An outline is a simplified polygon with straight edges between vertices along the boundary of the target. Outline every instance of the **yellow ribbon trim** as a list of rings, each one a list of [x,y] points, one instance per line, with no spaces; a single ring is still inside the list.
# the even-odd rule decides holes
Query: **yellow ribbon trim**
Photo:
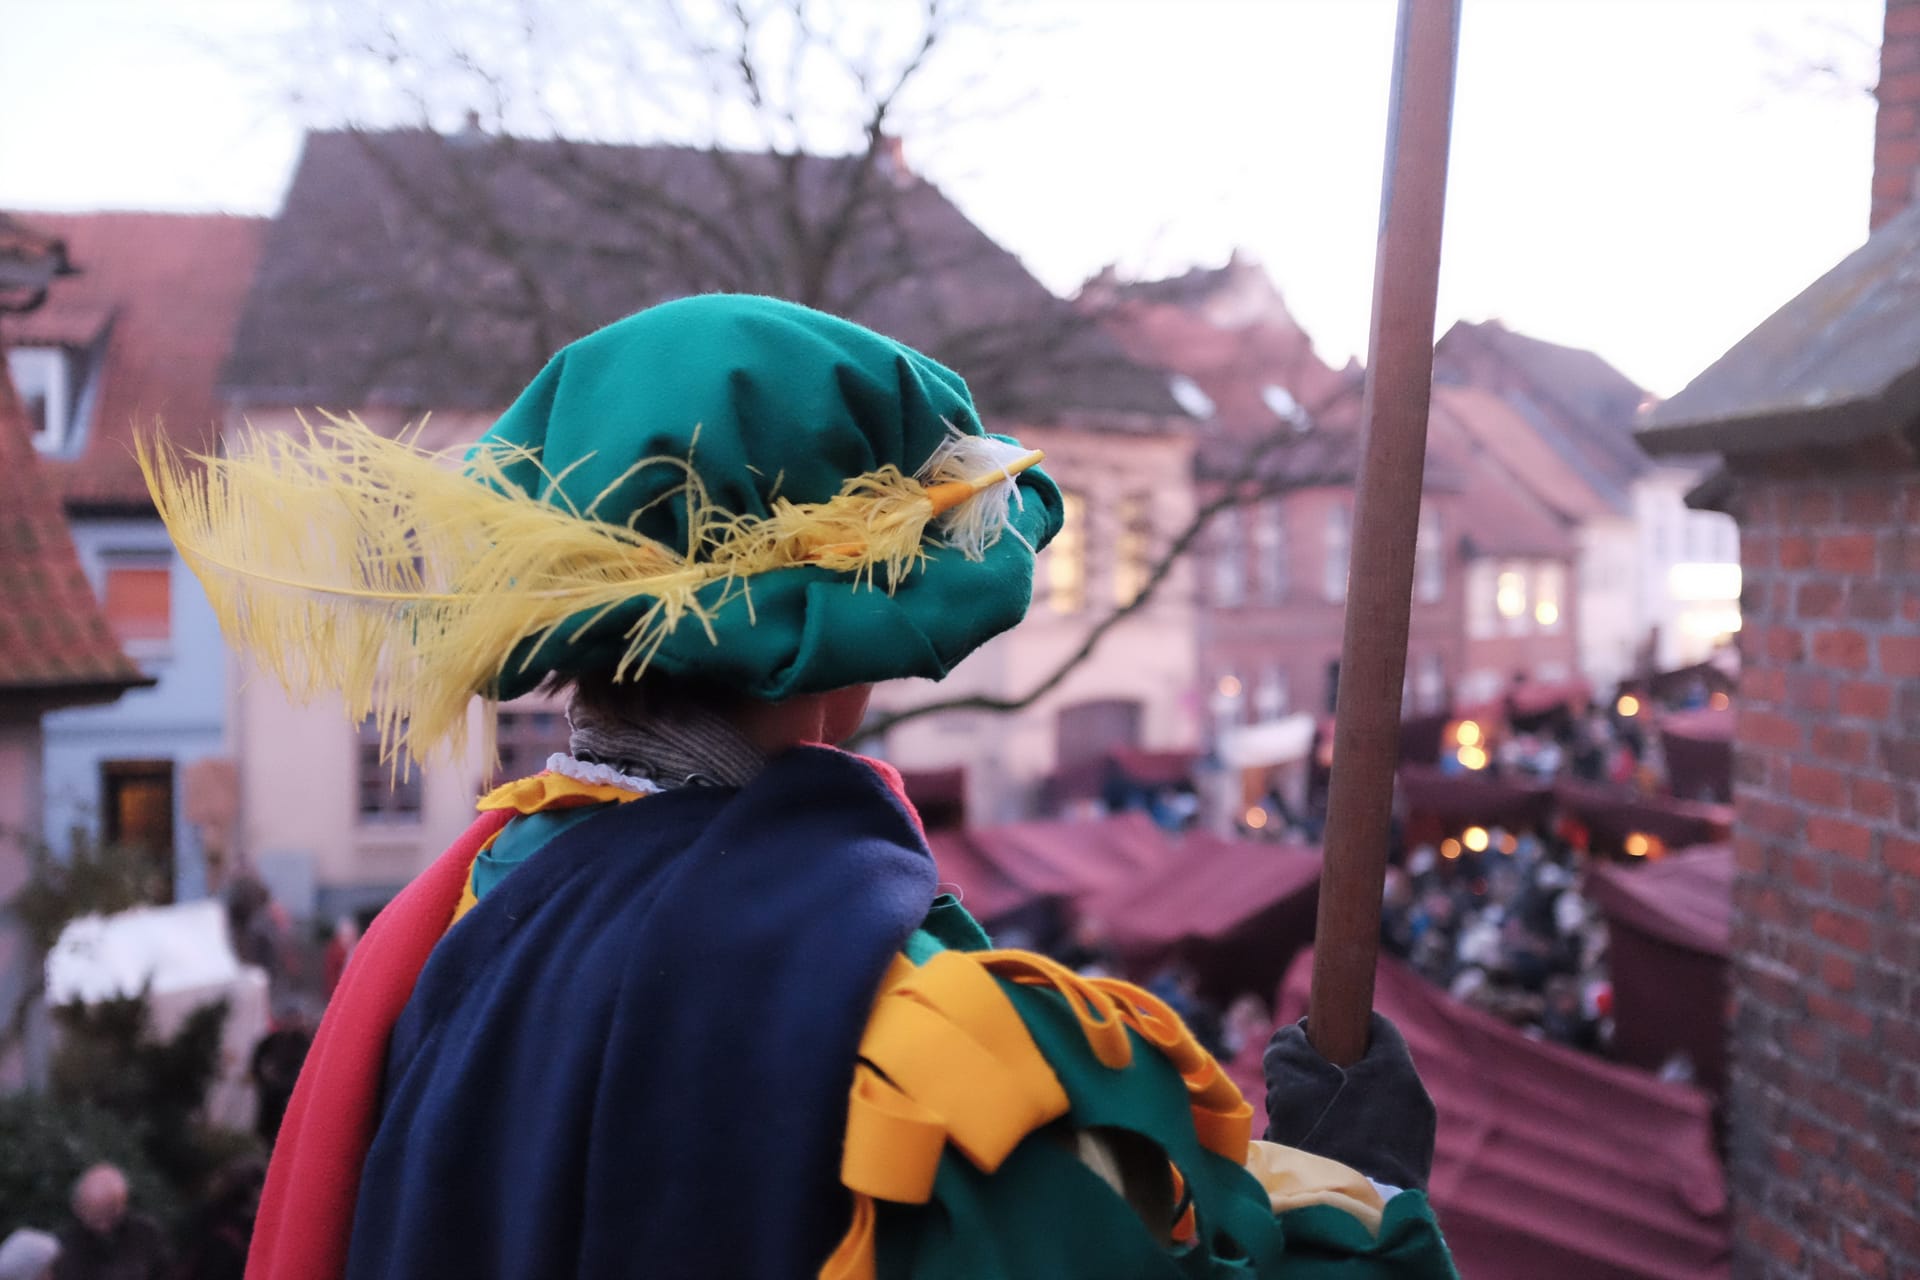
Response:
[[[1344,1164],[1297,1149],[1263,1141],[1254,1141],[1245,1164],[1267,1193],[1274,1214],[1318,1204],[1331,1205],[1358,1219],[1376,1237],[1379,1232],[1386,1201],[1368,1178]]]
[[[1169,1058],[1186,1083],[1197,1134],[1204,1147],[1238,1163],[1246,1162],[1253,1109],[1175,1014],[1154,996],[1124,981],[1083,977],[1048,957],[1023,951],[945,952],[918,967],[897,955],[886,972],[859,1048],[843,1154],[842,1181],[854,1194],[854,1220],[819,1274],[822,1280],[871,1280],[875,1275],[876,1200],[923,1204],[931,1197],[941,1155],[949,1142],[983,1172],[993,1173],[1025,1136],[1068,1112],[1068,1098],[997,979],[1056,990],[1072,1009],[1096,1058],[1109,1069],[1122,1070],[1132,1062],[1129,1028]]]
[[[502,784],[477,801],[476,808],[483,812],[509,809],[523,816],[551,809],[572,808],[601,803],[625,803],[642,798],[646,794],[611,785],[584,782],[559,773],[544,773]],[[473,868],[471,864],[448,928],[478,904],[473,885]],[[491,849],[501,833],[497,831],[481,845],[475,858]]]

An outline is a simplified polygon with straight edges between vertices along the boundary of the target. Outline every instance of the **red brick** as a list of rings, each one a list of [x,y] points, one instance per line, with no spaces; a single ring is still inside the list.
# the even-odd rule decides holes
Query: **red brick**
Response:
[[[1920,6],[1903,0],[1890,0],[1885,9],[1883,42],[1889,45],[1898,46],[1906,44],[1893,37],[1920,35]]]
[[[1823,714],[1831,712],[1833,708],[1834,682],[1826,676],[1813,672],[1797,671],[1788,673],[1788,701],[1793,710]]]
[[[1786,684],[1784,671],[1769,668],[1743,671],[1741,685],[1741,700],[1743,707],[1780,701],[1785,696]]]
[[[1920,878],[1920,841],[1887,834],[1883,836],[1881,854],[1883,863],[1891,870],[1898,874]]]
[[[1832,910],[1821,909],[1813,912],[1811,926],[1814,934],[1837,945],[1849,948],[1861,954],[1870,954],[1873,946],[1873,930],[1870,922],[1857,916]]]
[[[1774,713],[1747,709],[1743,707],[1738,716],[1737,738],[1745,746],[1758,747],[1778,751],[1793,751],[1799,749],[1805,741],[1805,731],[1799,722],[1787,716]]]
[[[1865,634],[1854,628],[1822,629],[1815,633],[1813,647],[1814,660],[1825,667],[1856,671],[1866,670],[1870,662],[1870,642]]]
[[[1874,1020],[1867,1014],[1853,1006],[1816,991],[1810,991],[1805,995],[1810,1016],[1855,1040],[1865,1044],[1873,1034]]]
[[[1893,703],[1893,686],[1870,681],[1849,680],[1840,682],[1836,690],[1835,709],[1839,715],[1848,717],[1881,720],[1890,716]]]
[[[1883,675],[1898,679],[1920,676],[1920,636],[1900,635],[1882,635],[1878,640],[1880,669]]]
[[[1819,858],[1803,854],[1788,855],[1787,866],[1787,876],[1796,887],[1824,894],[1828,884],[1828,874],[1826,862]]]
[[[1795,613],[1799,618],[1812,620],[1833,619],[1840,617],[1845,593],[1840,581],[1832,579],[1819,579],[1800,584],[1795,597]]]
[[[1792,806],[1775,802],[1759,794],[1744,794],[1738,799],[1736,810],[1738,820],[1741,825],[1769,834],[1789,838],[1797,838],[1802,834],[1804,821],[1800,810]]]
[[[1822,955],[1819,970],[1820,981],[1833,991],[1839,993],[1850,993],[1855,990],[1857,978],[1856,967],[1853,960],[1834,952],[1827,952]]]
[[[1860,730],[1840,728],[1826,725],[1817,725],[1812,732],[1812,745],[1814,757],[1826,763],[1856,766],[1867,764],[1871,754],[1872,740],[1869,734]]]
[[[1804,490],[1787,496],[1786,517],[1796,523],[1803,525],[1815,525],[1832,521],[1835,509],[1834,496],[1830,489],[1821,488]]]
[[[1803,1063],[1816,1066],[1824,1062],[1827,1056],[1827,1043],[1820,1028],[1805,1022],[1787,1026],[1785,1037],[1788,1046]]]
[[[1800,1239],[1783,1225],[1761,1214],[1753,1214],[1747,1217],[1743,1225],[1743,1234],[1769,1256],[1791,1268],[1797,1268],[1803,1260],[1803,1249]],[[1796,1157],[1793,1164],[1799,1165]]]
[[[1874,92],[1881,102],[1906,103],[1920,101],[1920,73],[1910,72],[1882,77]],[[1880,156],[1881,146],[1876,146],[1876,159]],[[1880,167],[1876,163],[1876,174]]]
[[[1799,1117],[1789,1119],[1788,1135],[1794,1146],[1807,1153],[1831,1159],[1839,1150],[1839,1138],[1832,1129],[1825,1125]]]
[[[1811,567],[1813,560],[1813,545],[1811,539],[1803,535],[1785,535],[1778,540],[1776,551],[1779,567],[1784,570],[1797,570]]]
[[[1852,822],[1822,815],[1808,816],[1806,824],[1806,839],[1814,848],[1837,854],[1854,861],[1865,862],[1872,859],[1875,832],[1869,828]]]
[[[1740,540],[1740,559],[1744,574],[1750,577],[1754,571],[1767,569],[1772,567],[1776,542],[1774,538],[1755,534],[1743,534]]]
[[[1920,738],[1883,734],[1880,738],[1880,758],[1885,771],[1903,780],[1920,780]]]
[[[1795,764],[1791,767],[1790,792],[1795,799],[1832,808],[1844,807],[1847,785],[1846,776],[1834,770],[1811,765]]]
[[[1900,494],[1886,485],[1876,483],[1854,487],[1842,492],[1841,517],[1847,524],[1878,526],[1893,524]],[[1911,140],[1916,160],[1920,160],[1920,137]]]
[[[1868,912],[1876,911],[1885,904],[1886,896],[1879,876],[1852,867],[1837,865],[1831,868],[1829,874],[1830,894],[1837,902]]]
[[[1777,627],[1765,629],[1763,655],[1771,661],[1789,663],[1802,661],[1806,654],[1805,638],[1797,628]]]
[[[1890,819],[1895,813],[1895,789],[1892,784],[1873,779],[1855,777],[1850,782],[1849,808],[1856,817],[1878,820]]]
[[[1814,551],[1815,568],[1827,573],[1848,575],[1867,575],[1873,573],[1877,562],[1877,538],[1871,533],[1824,534],[1816,539]]]
[[[1854,1233],[1846,1233],[1842,1238],[1842,1250],[1854,1275],[1865,1280],[1886,1280],[1891,1273],[1888,1255]]]
[[[1884,622],[1892,620],[1897,609],[1899,593],[1891,584],[1855,581],[1848,588],[1846,613],[1849,618],[1857,621]]]

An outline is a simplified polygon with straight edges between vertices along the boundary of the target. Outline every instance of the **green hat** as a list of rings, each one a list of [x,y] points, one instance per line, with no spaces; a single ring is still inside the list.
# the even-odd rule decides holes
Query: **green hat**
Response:
[[[662,457],[687,459],[713,504],[734,515],[764,519],[777,497],[796,503],[827,502],[851,479],[890,465],[913,476],[953,433],[985,434],[967,387],[957,373],[895,341],[838,317],[770,297],[714,294],[680,299],[637,313],[563,348],[475,448],[525,450],[526,458],[502,468],[514,485],[552,501],[593,508],[596,519],[631,526],[668,547],[686,547],[690,534],[683,472],[637,464]],[[814,564],[756,573],[741,592],[708,586],[709,625],[681,624],[665,636],[649,665],[668,674],[697,677],[767,700],[899,677],[940,678],[982,643],[1021,620],[1029,604],[1035,554],[1060,528],[1063,506],[1056,486],[1037,468],[1021,472],[1008,536],[997,540],[976,560],[930,541],[923,564],[888,590]],[[610,673],[622,664],[632,632],[652,602],[640,599],[603,613],[580,616],[517,647],[502,668],[500,699],[530,692],[548,674]]]

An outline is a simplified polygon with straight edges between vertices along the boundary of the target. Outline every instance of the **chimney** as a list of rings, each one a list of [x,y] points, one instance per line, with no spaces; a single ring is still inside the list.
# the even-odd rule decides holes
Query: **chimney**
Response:
[[[1878,103],[1874,150],[1874,170],[1871,193],[1870,230],[1876,229],[1910,206],[1916,199],[1916,181],[1920,179],[1920,0],[1887,0],[1878,85],[1875,92]]]

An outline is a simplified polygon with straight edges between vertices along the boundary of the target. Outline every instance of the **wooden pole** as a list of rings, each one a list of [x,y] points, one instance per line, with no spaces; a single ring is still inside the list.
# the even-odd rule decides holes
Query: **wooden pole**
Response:
[[[1321,1055],[1341,1066],[1358,1061],[1367,1051],[1395,770],[1432,372],[1432,349],[1460,0],[1400,0],[1364,406],[1365,440],[1356,500],[1324,857],[1308,1021],[1308,1036]]]

